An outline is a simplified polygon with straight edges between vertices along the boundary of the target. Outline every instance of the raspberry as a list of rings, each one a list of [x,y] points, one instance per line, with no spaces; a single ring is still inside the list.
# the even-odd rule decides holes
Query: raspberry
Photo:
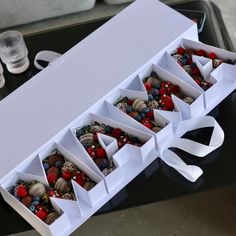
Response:
[[[36,216],[42,220],[44,221],[47,217],[47,212],[43,210],[40,210],[36,212]]]
[[[48,174],[47,177],[49,184],[55,184],[55,183],[57,179],[57,175],[54,173],[52,172]]]

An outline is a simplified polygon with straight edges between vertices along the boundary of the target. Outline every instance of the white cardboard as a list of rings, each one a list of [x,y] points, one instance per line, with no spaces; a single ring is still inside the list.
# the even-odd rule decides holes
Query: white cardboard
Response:
[[[235,67],[223,64],[212,73],[210,79],[220,85],[221,81],[226,81],[225,91],[221,97],[215,100],[200,113],[192,113],[175,98],[179,112],[154,111],[154,116],[163,123],[170,123],[154,137],[153,132],[136,122],[109,103],[120,93],[141,94],[146,95],[141,84],[132,84],[133,79],[146,68],[154,64],[164,68],[166,75],[169,68],[171,73],[194,87],[169,55],[169,51],[182,43],[195,45],[195,42],[184,39],[198,40],[197,27],[193,22],[156,0],[137,0],[126,9],[61,57],[54,63],[18,89],[0,103],[0,126],[1,152],[2,160],[5,164],[4,169],[0,169],[0,189],[4,199],[38,230],[42,235],[67,235],[71,233],[109,200],[145,168],[156,159],[160,152],[161,157],[173,140],[180,137],[183,133],[197,124],[197,119],[182,121],[183,110],[187,110],[187,117],[204,115],[208,112],[235,88],[236,84],[234,79]],[[27,173],[21,174],[26,178],[32,178],[35,171],[41,180],[45,177],[36,167],[43,168],[34,158],[40,158],[49,151],[48,147],[55,143],[62,146],[69,155],[85,164],[101,177],[105,179],[108,192],[97,202],[93,202],[90,195],[87,195],[75,186],[77,199],[81,197],[78,211],[72,205],[77,202],[68,201],[64,203],[58,199],[51,200],[58,210],[65,210],[57,227],[47,227],[26,212],[15,198],[4,189],[15,177],[18,171],[26,170]],[[72,132],[75,127],[85,124],[91,117],[97,120],[122,129],[149,141],[140,148],[130,145],[126,145],[121,149],[114,153],[112,157],[117,168],[110,174],[104,178],[99,170]],[[219,132],[216,132],[208,150],[212,151],[223,141],[217,142]],[[190,178],[194,175],[193,180],[202,173],[195,174],[188,167]],[[212,125],[212,120],[207,118],[201,125]],[[233,59],[236,55],[216,49],[220,53],[230,55]],[[189,93],[192,88],[186,85],[186,89]],[[90,86],[88,92],[85,82]],[[209,101],[213,95],[209,92]],[[182,171],[187,169],[182,164]],[[221,86],[216,86],[217,92]],[[197,47],[203,44],[196,43]],[[73,211],[67,212],[72,207]]]
[[[197,29],[194,23],[175,11],[156,0],[137,0],[123,11],[70,50],[49,67],[42,71],[33,78],[4,99],[0,104],[0,128],[1,152],[2,160],[5,164],[4,168],[0,168],[0,179],[4,176],[18,164],[20,164],[25,158],[29,156],[60,131],[74,119],[97,101],[150,59],[165,48],[178,37],[182,35],[193,39],[197,38]],[[84,83],[86,81],[86,85],[91,85],[88,93]],[[94,67],[91,71],[91,65]],[[14,130],[14,138],[12,133]],[[165,31],[162,29],[169,29]]]

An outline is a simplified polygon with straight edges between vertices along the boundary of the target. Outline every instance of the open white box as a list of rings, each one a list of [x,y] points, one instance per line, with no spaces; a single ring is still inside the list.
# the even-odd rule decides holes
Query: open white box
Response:
[[[235,66],[223,64],[211,74],[212,78],[220,80],[211,89],[209,95],[203,92],[205,105],[203,110],[201,95],[202,91],[196,92],[196,86],[173,64],[168,55],[171,50],[176,48],[184,38],[192,41],[191,45],[204,46],[198,42],[197,26],[193,22],[156,0],[137,0],[99,29],[59,58],[55,62],[19,88],[0,103],[0,118],[1,160],[4,165],[0,170],[0,190],[5,200],[43,235],[67,235],[71,233],[83,223],[159,156],[159,152],[163,152],[178,135],[176,127],[181,120],[192,117],[199,117],[208,113],[213,108],[236,87],[235,81],[232,75],[235,71]],[[56,199],[52,200],[64,213],[60,219],[60,227],[46,227],[42,222],[27,211],[6,189],[14,182],[18,172],[31,165],[38,165],[36,159],[40,160],[40,155],[46,152],[56,143],[66,150],[66,154],[74,159],[79,160],[104,180],[109,191],[105,193],[103,183],[100,187],[105,195],[98,201],[88,194],[77,190],[78,198],[84,199],[79,202],[79,211],[69,205],[72,201],[65,205]],[[195,88],[185,86],[189,93],[194,92],[198,98],[199,113],[195,107],[186,109],[182,106],[178,106],[179,112],[172,112],[156,111],[156,115],[162,116],[162,121],[169,124],[159,133],[160,139],[153,139],[154,134],[119,111],[109,111],[109,105],[113,107],[108,101],[121,92],[121,88],[125,88],[136,76],[145,72],[153,63],[159,70],[172,79],[179,79]],[[140,159],[135,161],[128,145],[112,156],[120,170],[121,182],[116,176],[108,182],[88,157],[85,151],[72,132],[73,128],[84,125],[92,113],[96,118],[126,129],[146,137],[151,137],[144,149],[135,150],[139,155]],[[215,94],[216,99],[211,104],[209,101],[210,93]],[[36,167],[36,173],[42,181],[44,177]],[[215,53],[222,50],[214,49]],[[227,82],[224,86],[223,80]]]

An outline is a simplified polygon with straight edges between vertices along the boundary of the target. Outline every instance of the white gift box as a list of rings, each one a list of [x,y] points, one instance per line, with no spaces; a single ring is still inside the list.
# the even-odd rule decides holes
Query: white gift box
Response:
[[[233,54],[199,43],[196,24],[157,0],[137,0],[123,11],[66,53],[45,69],[0,102],[0,120],[1,160],[4,165],[0,170],[0,190],[5,200],[34,227],[43,235],[68,235],[76,229],[159,156],[182,173],[194,181],[202,173],[198,168],[195,174],[190,172],[197,169],[190,166],[187,172],[185,165],[177,159],[171,162],[173,155],[165,150],[176,142],[184,149],[184,144],[189,143],[180,138],[183,132],[194,127],[188,123],[197,124],[197,120],[201,117],[200,127],[212,125],[216,127],[210,148],[205,146],[201,146],[204,150],[201,155],[213,150],[223,143],[223,131],[215,124],[213,119],[203,117],[230,93],[236,86],[233,76],[236,67],[224,63],[211,73],[206,60],[200,61],[207,66],[203,68],[215,84],[206,92],[201,91],[184,73],[171,57],[169,53],[179,45],[189,43],[193,47],[206,48],[228,58],[235,58]],[[52,199],[52,205],[63,213],[52,225],[48,226],[36,217],[8,192],[8,188],[14,184],[18,175],[30,180],[35,178],[47,184],[41,161],[55,147],[87,173],[98,184],[89,191],[85,191],[73,183],[75,193],[78,201],[62,201],[58,199]],[[155,134],[114,107],[111,103],[119,96],[126,93],[132,96],[146,96],[140,80],[153,68],[166,80],[170,80],[180,85],[187,95],[191,95],[197,100],[190,106],[183,103],[173,96],[177,112],[154,111],[154,116],[161,125],[165,126],[159,133]],[[99,140],[105,149],[109,157],[113,159],[117,169],[105,177],[91,159],[72,131],[93,120],[116,127],[147,141],[142,147],[136,147],[127,144],[117,152],[115,140],[101,134]],[[133,90],[128,86],[135,80]],[[101,193],[100,198],[95,197]],[[220,137],[220,142],[215,141]]]

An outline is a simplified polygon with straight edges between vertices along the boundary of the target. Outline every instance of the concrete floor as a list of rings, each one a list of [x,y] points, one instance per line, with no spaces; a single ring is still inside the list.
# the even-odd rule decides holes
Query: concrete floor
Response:
[[[111,236],[127,236],[131,235],[138,236],[144,236],[142,235],[152,236],[232,236],[236,235],[236,185],[215,190],[210,191],[203,193],[198,193],[191,196],[187,196],[165,201],[111,213],[93,217],[91,218],[71,235],[75,236],[88,236],[92,235]],[[17,236],[35,236],[39,235],[35,230],[22,233],[15,235]]]
[[[209,191],[209,192],[194,194],[193,195],[142,206],[126,210],[119,211],[90,218],[90,219],[71,235],[86,236],[91,235],[114,236],[126,236],[130,235],[141,236],[145,235],[152,236],[190,236],[232,236],[236,235],[236,186],[230,186],[225,188]],[[89,20],[115,14],[124,8],[128,4],[123,4],[116,6],[107,6],[102,2],[96,8],[89,11],[40,22],[15,28],[26,34],[36,32],[47,29]],[[212,1],[219,5],[224,19],[232,40],[236,49],[236,0],[230,0],[225,1],[219,0],[214,0]],[[15,236],[30,236],[39,235],[34,231],[30,231],[19,234]]]

